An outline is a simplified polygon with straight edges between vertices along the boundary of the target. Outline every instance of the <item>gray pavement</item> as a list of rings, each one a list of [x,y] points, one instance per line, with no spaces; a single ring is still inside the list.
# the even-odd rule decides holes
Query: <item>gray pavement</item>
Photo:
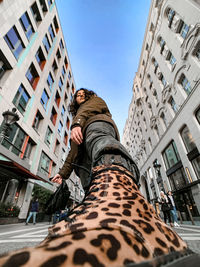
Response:
[[[197,253],[200,253],[200,226],[196,225],[191,225],[181,224],[180,227],[174,227],[174,229],[188,245],[190,249]]]
[[[0,254],[2,254],[15,250],[26,247],[32,247],[38,244],[47,236],[48,230],[51,225],[46,222],[44,223],[40,223],[33,225],[32,223],[27,226],[23,223],[4,225],[0,225]],[[191,225],[181,224],[180,227],[174,227],[174,230],[181,236],[183,240],[185,240],[190,248],[195,252],[200,253],[200,226],[196,225],[195,226]]]
[[[47,222],[43,223],[36,223],[38,224],[34,225],[31,223],[27,225],[23,223],[13,224],[4,225],[0,225],[0,254],[4,254],[10,251],[16,250],[22,248],[28,247],[32,247],[38,244],[46,237],[48,233],[48,229],[51,225]]]

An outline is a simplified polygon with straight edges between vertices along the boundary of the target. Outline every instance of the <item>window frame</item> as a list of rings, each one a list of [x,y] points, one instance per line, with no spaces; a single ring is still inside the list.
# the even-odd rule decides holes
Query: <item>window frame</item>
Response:
[[[49,96],[45,88],[44,89],[42,93],[42,95],[40,101],[40,102],[45,110],[46,111],[49,99]],[[45,102],[43,99],[45,93]]]
[[[165,164],[165,166],[167,170],[171,168],[177,164],[180,160],[180,156],[179,154],[175,143],[173,139],[165,148],[162,152],[162,156]],[[175,158],[173,157],[171,158],[167,157],[167,153],[170,154],[170,150],[168,153],[167,150],[171,148],[170,147],[172,148],[172,151],[175,156]],[[174,164],[171,164],[170,161],[171,159],[175,159],[175,160]]]
[[[47,126],[47,128],[45,136],[45,143],[49,146],[52,142],[52,140],[53,132],[49,126]]]
[[[45,35],[42,42],[43,42],[43,44],[45,48],[46,53],[48,54],[50,49],[51,49],[51,47],[48,36],[46,33]]]
[[[30,96],[25,88],[22,83],[21,83],[15,95],[15,97],[14,97],[12,102],[21,113],[22,113],[23,115],[26,110],[26,108],[30,99]],[[21,101],[26,103],[25,106],[22,106]],[[27,100],[23,97],[25,96],[27,99]],[[24,102],[22,99],[22,98],[25,100]]]
[[[24,43],[23,43],[21,38],[18,32],[16,27],[14,25],[6,34],[4,37],[5,42],[6,42],[10,49],[13,54],[17,60],[18,60],[21,54],[25,47]],[[12,34],[14,34],[17,41],[16,42],[12,42],[11,37]],[[17,50],[20,48],[20,51]],[[10,37],[9,35],[10,33]]]
[[[29,42],[32,36],[35,32],[32,24],[29,17],[27,12],[26,12],[19,18],[21,19],[19,19],[23,29],[28,40]],[[27,23],[28,25],[28,26],[26,25]]]

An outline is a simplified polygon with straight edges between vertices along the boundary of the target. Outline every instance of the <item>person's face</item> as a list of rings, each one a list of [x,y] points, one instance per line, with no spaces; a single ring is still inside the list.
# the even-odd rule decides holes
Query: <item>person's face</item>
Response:
[[[79,105],[85,101],[85,94],[84,90],[80,90],[80,92],[79,90],[76,97],[76,101],[78,105]]]

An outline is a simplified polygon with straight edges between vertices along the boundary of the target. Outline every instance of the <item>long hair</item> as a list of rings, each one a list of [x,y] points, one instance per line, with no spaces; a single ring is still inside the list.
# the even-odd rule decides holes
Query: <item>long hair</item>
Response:
[[[75,93],[71,102],[69,106],[69,111],[72,115],[73,117],[76,116],[77,111],[79,107],[79,106],[76,101],[77,93],[81,90],[83,90],[85,93],[85,101],[89,100],[92,96],[97,96],[97,95],[94,91],[83,88],[79,88],[81,89],[78,89]]]

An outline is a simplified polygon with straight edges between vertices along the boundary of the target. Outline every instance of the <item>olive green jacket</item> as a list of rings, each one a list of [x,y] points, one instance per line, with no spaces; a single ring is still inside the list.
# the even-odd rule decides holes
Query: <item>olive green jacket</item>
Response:
[[[119,139],[119,135],[118,130],[113,120],[112,121],[112,116],[104,100],[99,97],[95,96],[93,96],[88,100],[80,105],[79,109],[78,109],[77,113],[72,122],[71,129],[78,126],[82,128],[82,130],[83,136],[88,125],[96,121],[105,121],[111,123],[115,129],[117,136],[118,141]],[[81,145],[79,146],[72,141],[71,144],[71,149],[67,157],[63,166],[59,172],[63,179],[68,179],[74,168],[72,164],[73,163],[77,163],[76,161],[80,152],[79,150],[80,150],[82,146]]]

